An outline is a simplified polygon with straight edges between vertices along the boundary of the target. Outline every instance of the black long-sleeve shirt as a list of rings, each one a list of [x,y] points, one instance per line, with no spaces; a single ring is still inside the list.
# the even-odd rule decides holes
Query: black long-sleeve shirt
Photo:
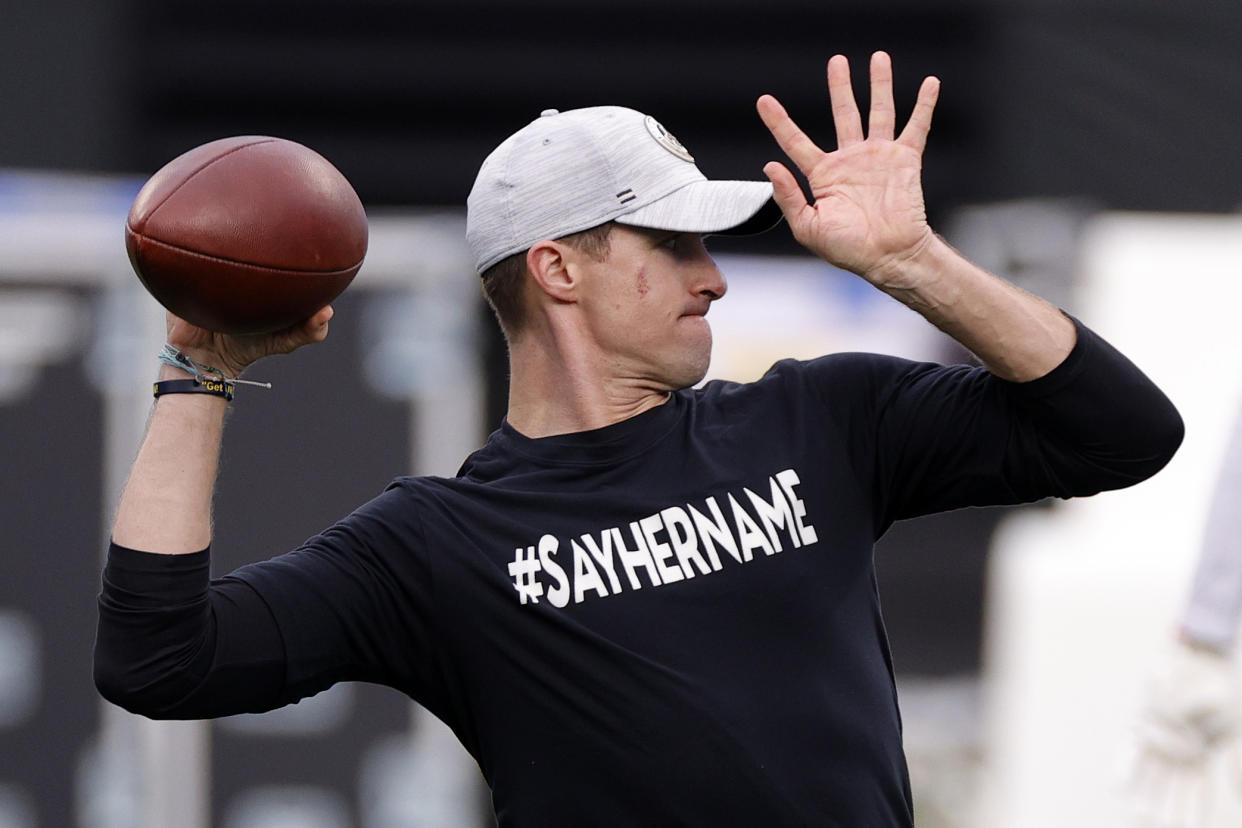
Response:
[[[104,696],[130,710],[161,718],[205,717],[276,708],[346,679],[385,683],[408,693],[449,724],[481,765],[502,826],[721,825],[910,826],[912,813],[892,671],[872,565],[872,544],[893,521],[939,510],[1084,495],[1137,483],[1165,465],[1181,441],[1182,423],[1172,404],[1129,361],[1081,325],[1076,346],[1065,362],[1041,380],[1015,385],[978,368],[941,366],[861,353],[779,363],[755,384],[712,382],[622,423],[588,432],[530,440],[504,424],[453,478],[405,478],[295,551],[209,582],[207,553],[166,557],[112,546],[103,577],[95,677]]]

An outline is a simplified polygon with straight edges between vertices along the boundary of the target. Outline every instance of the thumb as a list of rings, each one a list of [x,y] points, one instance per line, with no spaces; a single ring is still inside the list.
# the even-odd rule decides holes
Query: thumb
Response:
[[[792,173],[780,162],[773,161],[764,166],[763,171],[774,186],[773,198],[789,223],[793,226],[795,217],[808,207],[808,202]]]

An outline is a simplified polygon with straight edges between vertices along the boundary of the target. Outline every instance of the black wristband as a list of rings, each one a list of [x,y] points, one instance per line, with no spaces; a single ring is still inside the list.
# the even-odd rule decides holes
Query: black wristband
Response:
[[[153,394],[156,399],[165,394],[199,393],[222,397],[228,401],[232,401],[235,388],[233,382],[222,380],[177,379],[158,381],[154,383]]]

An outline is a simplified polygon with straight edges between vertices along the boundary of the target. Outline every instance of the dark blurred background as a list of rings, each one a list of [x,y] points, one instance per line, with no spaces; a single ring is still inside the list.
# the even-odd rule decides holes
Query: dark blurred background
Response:
[[[350,178],[367,207],[462,207],[480,160],[494,145],[545,109],[619,103],[653,113],[690,148],[709,177],[756,178],[778,152],[753,111],[755,97],[770,91],[825,148],[833,145],[823,65],[837,51],[851,57],[857,82],[871,50],[886,49],[894,56],[898,106],[908,108],[923,76],[934,73],[944,82],[926,159],[925,188],[933,226],[943,227],[962,207],[1019,199],[1066,199],[1098,209],[1232,212],[1242,203],[1238,158],[1242,94],[1242,4],[1217,0],[762,0],[598,0],[588,3],[559,0],[222,0],[210,3],[181,0],[4,0],[0,20],[0,167],[145,176],[191,146],[229,134],[271,134],[298,140],[325,154]],[[48,703],[18,725],[0,728],[0,788],[40,792],[32,809],[38,825],[72,825],[75,762],[97,712],[88,672],[101,527],[112,505],[99,503],[98,397],[83,388],[81,367],[71,361],[47,368],[39,394],[0,407],[7,467],[0,518],[9,529],[0,565],[0,607],[16,607],[39,620]],[[275,468],[247,469],[242,459],[225,463],[221,500],[237,563],[296,542],[407,470],[408,446],[375,435],[402,435],[409,412],[360,384],[323,409],[310,394],[291,421],[277,399],[264,399],[236,415],[225,455],[242,457],[257,447]],[[972,510],[900,524],[881,542],[878,563],[897,669],[903,675],[967,675],[978,668],[985,547],[1000,511]],[[348,789],[356,751],[331,749],[321,740],[275,739],[256,756],[245,735],[216,735],[215,786],[220,802],[265,767],[330,778]],[[325,374],[353,373],[351,315],[343,312],[336,338],[343,346],[274,370],[305,388]],[[348,745],[406,721],[403,701],[370,687],[360,695]],[[504,401],[503,345],[491,335],[488,424],[497,423]],[[786,232],[739,242],[717,241],[721,251],[795,253]],[[332,448],[317,462],[300,449],[310,441]],[[300,479],[315,499],[281,491]],[[362,428],[341,429],[342,410]]]
[[[654,113],[694,151],[709,175],[755,177],[775,149],[752,111],[760,93],[774,92],[813,134],[831,141],[822,70],[827,56],[840,51],[859,63],[875,48],[895,56],[898,101],[910,102],[924,74],[940,75],[944,87],[927,161],[928,202],[941,212],[961,203],[1020,196],[1089,193],[1115,209],[1230,210],[1236,206],[1237,107],[1242,90],[1242,4],[1209,0],[763,0],[596,0],[586,3],[557,0],[420,2],[416,0],[53,0],[32,4],[5,2],[0,80],[6,127],[0,134],[0,165],[149,173],[190,146],[224,134],[275,133],[320,148],[352,179],[366,204],[461,205],[481,158],[502,138],[546,108],[618,103]]]

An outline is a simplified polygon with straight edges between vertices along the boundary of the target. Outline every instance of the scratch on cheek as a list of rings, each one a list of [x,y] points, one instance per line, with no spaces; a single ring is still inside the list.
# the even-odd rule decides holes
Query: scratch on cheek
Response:
[[[645,273],[645,267],[642,267],[638,272],[636,278],[636,288],[639,296],[644,297],[650,292],[650,286]]]

